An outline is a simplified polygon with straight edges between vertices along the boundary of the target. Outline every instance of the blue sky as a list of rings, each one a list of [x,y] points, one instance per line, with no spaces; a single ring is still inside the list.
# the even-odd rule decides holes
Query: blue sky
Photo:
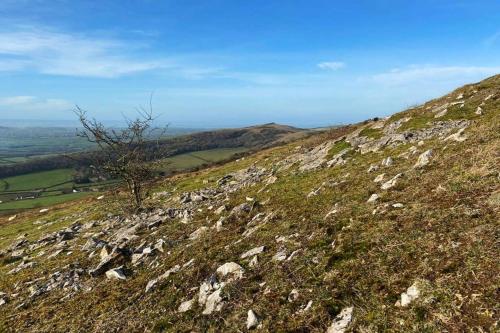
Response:
[[[500,2],[496,0],[342,1],[221,0],[175,1],[144,0],[140,1],[2,0],[0,4],[0,119],[73,120],[72,108],[77,104],[99,119],[112,121],[133,113],[136,107],[147,104],[152,91],[154,110],[162,115],[160,119],[178,127],[224,127],[276,122],[306,127],[359,121],[370,117],[387,115],[445,93],[463,84],[480,80],[500,72]]]

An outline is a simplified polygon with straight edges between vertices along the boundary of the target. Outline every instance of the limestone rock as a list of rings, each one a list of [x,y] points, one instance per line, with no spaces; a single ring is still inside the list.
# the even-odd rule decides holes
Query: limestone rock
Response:
[[[272,259],[275,261],[282,261],[286,260],[287,256],[287,255],[286,251],[282,249],[283,250],[280,250],[274,255]]]
[[[179,313],[183,313],[188,311],[192,309],[194,303],[194,299],[190,299],[192,300],[188,300],[181,303],[177,310]]]
[[[393,187],[397,184],[398,179],[402,176],[402,173],[400,173],[398,174],[388,181],[382,184],[381,187],[382,190],[387,190]]]
[[[430,160],[433,154],[433,150],[431,149],[430,149],[420,154],[422,155],[419,155],[418,159],[415,165],[414,164],[414,168],[421,168],[430,163]]]
[[[205,304],[205,308],[202,313],[203,315],[207,315],[211,314],[216,311],[220,311],[222,309],[223,305],[223,301],[221,296],[222,288],[221,286],[220,288],[216,290],[207,297]]]
[[[342,309],[342,310],[336,317],[333,322],[328,329],[326,333],[344,333],[348,327],[352,320],[353,307],[349,307]]]
[[[373,193],[367,201],[367,203],[372,203],[376,202],[379,198],[379,195],[375,193],[374,194]]]
[[[239,217],[244,215],[250,212],[251,210],[251,206],[247,203],[243,203],[233,208],[231,212],[231,215],[234,215]]]
[[[208,227],[204,226],[203,226],[199,228],[192,233],[190,234],[189,239],[191,240],[195,240],[199,238],[203,235],[208,231]]]
[[[239,265],[233,262],[228,262],[217,268],[216,273],[222,278],[226,278],[227,283],[228,282],[240,279],[242,278],[244,273],[244,269]]]
[[[293,289],[288,296],[287,300],[291,303],[296,301],[299,297],[299,291],[297,289]]]
[[[376,183],[382,182],[385,176],[385,173],[383,173],[379,175],[374,179],[375,184]]]
[[[387,167],[391,166],[392,164],[393,166],[393,161],[392,156],[391,158],[390,156],[382,160],[381,165]]]
[[[265,251],[265,246],[261,246],[252,249],[244,253],[239,257],[242,259],[244,259],[249,257],[254,256],[261,253]]]
[[[149,281],[147,284],[145,292],[147,293],[157,286],[156,285],[163,281],[167,279],[171,274],[176,273],[181,269],[180,265],[175,265],[175,266],[171,268],[164,273],[158,277],[154,279]]]
[[[114,268],[107,271],[106,272],[105,274],[108,279],[118,279],[125,280],[126,278],[126,277],[123,271],[123,269],[120,265],[120,267]]]
[[[220,215],[226,210],[226,207],[227,206],[223,205],[221,206],[215,210],[215,214]]]
[[[417,280],[404,292],[401,295],[401,297],[400,301],[398,301],[396,305],[403,307],[405,307],[409,305],[417,299],[422,296],[423,289],[424,289],[428,282],[424,280]]]
[[[259,320],[256,314],[253,310],[249,310],[247,314],[247,320],[246,325],[248,330],[254,329],[258,327],[259,323]]]
[[[450,135],[444,139],[446,141],[451,140],[459,142],[462,142],[466,140],[467,139],[467,135],[464,134],[465,128],[462,128],[455,133],[451,135]]]
[[[255,255],[249,263],[249,267],[254,268],[258,266],[259,264],[258,257],[256,256]]]

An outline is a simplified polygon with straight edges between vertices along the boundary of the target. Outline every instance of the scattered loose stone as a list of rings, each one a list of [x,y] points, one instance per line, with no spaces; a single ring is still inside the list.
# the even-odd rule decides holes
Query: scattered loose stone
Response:
[[[112,250],[110,246],[106,245],[104,245],[101,250],[100,253],[100,257],[101,261],[103,260],[110,255]]]
[[[159,239],[156,243],[155,242],[154,249],[162,253],[164,252],[164,247],[166,243],[163,239]]]
[[[379,198],[379,195],[375,193],[374,194],[373,193],[367,201],[367,203],[372,203],[376,202]]]
[[[177,272],[181,269],[180,265],[176,265],[168,270],[163,274],[159,276],[159,277],[149,281],[147,284],[145,292],[147,293],[153,289],[159,283],[165,280],[172,274]]]
[[[455,133],[449,136],[444,139],[446,141],[451,140],[459,142],[462,142],[466,140],[467,139],[467,135],[464,134],[465,128],[462,128]]]
[[[303,313],[309,311],[311,309],[313,302],[312,300],[309,300],[305,307],[302,305],[301,309],[299,309],[298,313]]]
[[[265,183],[268,185],[274,184],[277,180],[278,178],[275,176],[274,175],[270,176],[270,177],[266,179]]]
[[[248,257],[254,256],[263,252],[264,252],[265,248],[265,246],[261,246],[252,249],[244,253],[239,257],[242,259],[244,259]]]
[[[433,150],[431,149],[430,149],[420,154],[422,155],[419,155],[418,159],[415,165],[414,164],[414,168],[421,168],[425,166],[430,163],[430,160],[433,154]]]
[[[203,235],[208,231],[208,227],[204,226],[201,227],[197,229],[197,230],[190,234],[189,239],[191,240],[195,240],[199,238]]]
[[[226,220],[226,218],[224,217],[220,217],[218,221],[216,223],[215,227],[217,232],[221,232],[220,231],[224,230],[224,226],[223,228],[224,223]]]
[[[380,168],[376,165],[372,164],[372,166],[371,164],[367,171],[369,173],[373,172],[379,169]]]
[[[405,206],[401,203],[395,203],[391,205],[393,206],[391,207],[396,208],[402,208]]]
[[[256,314],[253,310],[249,310],[247,316],[247,328],[248,330],[257,328],[259,324],[259,320]]]
[[[349,308],[344,308],[336,317],[333,322],[330,326],[327,331],[327,333],[344,333],[352,320],[352,317],[353,307],[347,307]]]
[[[202,313],[204,315],[208,315],[216,311],[220,311],[224,304],[221,293],[226,284],[242,278],[244,271],[241,266],[233,262],[229,262],[219,267],[214,275],[210,277],[207,281],[203,282],[199,289],[198,302],[201,305],[205,305],[205,308]]]
[[[397,184],[397,180],[402,176],[402,173],[399,173],[391,179],[383,184],[382,183],[381,189],[383,190],[387,190],[393,187]]]
[[[392,156],[391,158],[390,156],[382,160],[381,165],[387,167],[391,166],[392,164],[393,166],[393,161]]]
[[[401,295],[401,299],[396,304],[396,306],[406,307],[407,306],[420,297],[422,292],[422,289],[427,282],[423,280],[417,280],[404,292]]]
[[[299,291],[297,289],[293,289],[288,296],[288,299],[287,297],[289,303],[295,302],[299,297]]]
[[[259,264],[257,255],[256,257],[255,255],[249,263],[249,267],[254,268],[258,266]]]
[[[374,179],[375,184],[376,183],[382,182],[385,176],[385,173],[383,173],[379,175]]]
[[[222,289],[225,284],[220,284],[216,290],[212,293],[209,293],[212,289],[208,290],[208,294],[203,302],[199,298],[199,302],[201,305],[205,304],[205,308],[202,313],[204,315],[209,315],[216,311],[220,311],[222,309],[223,305],[223,301],[221,296],[220,295],[222,291]],[[201,296],[202,291],[200,286],[200,294]]]
[[[446,108],[442,110],[437,113],[434,117],[435,118],[440,118],[442,117],[447,113],[448,109]]]
[[[320,191],[321,191],[321,187],[320,187],[316,189],[311,191],[312,192],[308,193],[307,198],[308,198],[319,195]]]
[[[188,311],[192,309],[194,303],[194,299],[190,299],[192,300],[188,300],[181,303],[177,310],[179,313],[183,313]]]
[[[251,210],[251,206],[247,203],[243,203],[233,208],[231,212],[231,215],[234,215],[239,217],[244,215],[250,212]]]
[[[285,250],[279,250],[273,257],[272,259],[275,261],[283,261],[287,258],[287,254]]]
[[[339,203],[335,204],[334,208],[327,213],[324,218],[325,220],[327,219],[338,212],[337,206],[338,208],[338,204]]]
[[[114,268],[110,270],[106,271],[106,273],[105,274],[108,279],[118,279],[125,280],[126,278],[126,277],[121,266],[120,267]]]
[[[215,214],[220,215],[226,210],[226,207],[227,206],[223,205],[221,206],[215,210]]]
[[[230,278],[227,279],[227,282],[237,280],[242,278],[244,273],[244,269],[239,265],[233,262],[228,262],[218,268],[217,268],[216,272],[222,277],[226,277],[230,274]]]

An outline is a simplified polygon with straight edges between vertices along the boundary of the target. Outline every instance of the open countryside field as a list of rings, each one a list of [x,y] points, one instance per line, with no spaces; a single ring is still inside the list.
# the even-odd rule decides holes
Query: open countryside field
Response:
[[[66,127],[53,127],[49,128],[37,127],[17,128],[19,127],[0,127],[0,166],[25,162],[33,159],[47,157],[55,155],[79,152],[95,148],[94,144],[89,142],[85,139],[77,136],[77,129]],[[191,133],[196,131],[192,129],[172,128],[167,134],[168,137]]]
[[[58,169],[56,170],[38,172],[17,176],[0,179],[0,202],[0,213],[10,213],[19,210],[45,207],[81,198],[90,195],[97,193],[94,191],[84,191],[75,193],[71,193],[73,188],[82,189],[92,187],[101,187],[117,183],[114,181],[86,184],[74,184],[73,179],[74,169]],[[226,160],[232,157],[236,154],[246,152],[247,148],[222,148],[182,154],[165,159],[165,171],[170,172],[187,170],[215,163]],[[42,191],[39,197],[33,199],[15,200],[16,196],[28,192],[33,192],[35,191]]]
[[[67,182],[72,182],[74,170],[70,169],[60,169],[48,171],[38,172],[25,175],[10,177],[1,180],[0,191],[27,191],[41,189],[62,187],[67,186]]]

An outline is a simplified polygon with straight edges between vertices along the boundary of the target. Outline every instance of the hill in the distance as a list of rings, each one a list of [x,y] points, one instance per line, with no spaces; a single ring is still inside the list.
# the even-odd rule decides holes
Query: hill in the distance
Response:
[[[159,183],[147,203],[151,210],[135,216],[122,216],[120,205],[109,196],[89,199],[40,212],[28,212],[0,220],[0,331],[41,332],[240,332],[250,330],[277,332],[497,332],[499,291],[498,232],[500,217],[500,75],[475,84],[467,85],[443,97],[386,118],[338,128],[257,152],[243,159],[201,171],[179,175]],[[246,134],[256,138],[268,131],[276,131],[275,124]]]
[[[6,140],[0,145],[0,178],[15,176],[35,172],[66,168],[72,168],[80,164],[85,164],[92,154],[82,150],[92,150],[92,145],[81,138],[76,138],[76,130],[60,129],[54,133],[49,134],[47,129],[26,130],[9,128],[8,130],[0,131],[0,137],[4,136]],[[288,126],[275,124],[266,124],[264,125],[233,129],[226,129],[198,132],[182,135],[175,135],[160,142],[163,147],[164,158],[184,153],[221,148],[233,148],[260,149],[303,137],[308,131]],[[33,135],[38,135],[41,139],[37,139]],[[28,130],[29,135],[23,135]]]

